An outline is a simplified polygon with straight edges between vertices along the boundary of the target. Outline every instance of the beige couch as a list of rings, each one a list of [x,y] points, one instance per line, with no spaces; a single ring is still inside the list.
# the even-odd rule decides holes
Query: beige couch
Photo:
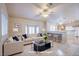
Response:
[[[36,40],[43,39],[43,37],[30,37],[26,39],[23,39],[23,44],[26,45],[31,43]]]
[[[17,41],[15,42],[8,42],[4,44],[4,56],[12,55],[18,53],[25,51],[23,50],[24,46],[23,47],[23,42]]]
[[[30,44],[31,43],[35,40],[43,39],[43,37],[30,37],[26,39],[24,39],[21,41],[22,40],[18,41],[13,41],[12,37],[8,39],[9,40],[5,42],[4,45],[4,55],[6,56],[11,55],[25,51],[22,49],[24,49],[24,45]]]

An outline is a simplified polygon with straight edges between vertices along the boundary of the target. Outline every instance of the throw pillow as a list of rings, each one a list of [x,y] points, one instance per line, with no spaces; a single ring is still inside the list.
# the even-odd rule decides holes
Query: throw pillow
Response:
[[[26,40],[27,36],[26,34],[25,34],[22,35]]]
[[[15,37],[14,35],[13,40],[19,41],[19,40],[16,35]]]

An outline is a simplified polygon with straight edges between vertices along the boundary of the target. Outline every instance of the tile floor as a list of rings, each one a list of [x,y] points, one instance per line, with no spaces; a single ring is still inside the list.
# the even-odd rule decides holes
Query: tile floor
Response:
[[[28,45],[24,47],[24,52],[13,56],[79,56],[79,45],[77,44],[70,44],[62,43],[58,43],[54,42],[52,47],[49,49],[42,52],[37,52],[33,51],[32,45]]]
[[[24,46],[24,52],[13,56],[79,56],[79,38],[77,38],[72,34],[71,33],[71,32],[67,33],[64,33],[62,39],[62,43],[58,43],[54,42],[53,43],[51,48],[46,50],[42,52],[38,52],[38,53],[34,51],[33,52],[33,48],[32,45],[30,45]]]

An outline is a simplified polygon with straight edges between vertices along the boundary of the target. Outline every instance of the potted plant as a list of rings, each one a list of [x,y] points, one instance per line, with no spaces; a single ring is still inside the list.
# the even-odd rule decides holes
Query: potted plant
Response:
[[[43,36],[43,37],[46,43],[47,39],[48,41],[48,36],[46,32]]]

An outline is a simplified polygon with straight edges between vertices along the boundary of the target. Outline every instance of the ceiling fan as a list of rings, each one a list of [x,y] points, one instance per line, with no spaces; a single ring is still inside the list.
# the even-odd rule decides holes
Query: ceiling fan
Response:
[[[44,9],[41,5],[35,4],[34,5],[38,8],[39,8],[40,11],[39,12],[35,17],[39,16],[44,17],[48,17],[50,13],[51,14],[54,13],[52,14],[56,13],[52,11],[52,10],[54,6],[54,4],[52,3],[46,3],[48,4],[44,4]]]

